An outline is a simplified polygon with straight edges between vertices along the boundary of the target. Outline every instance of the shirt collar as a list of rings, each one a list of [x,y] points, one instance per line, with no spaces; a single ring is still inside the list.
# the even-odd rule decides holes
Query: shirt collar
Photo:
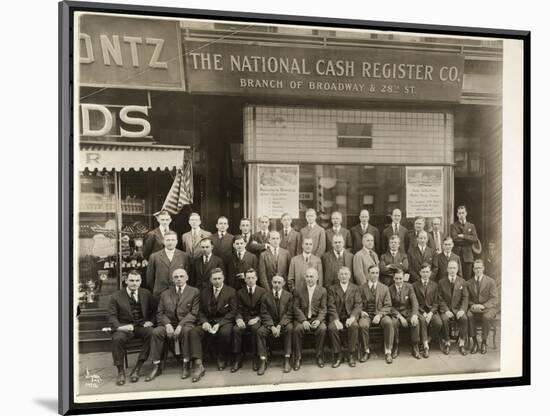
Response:
[[[251,287],[247,286],[247,291],[251,291],[249,290],[252,289],[252,293],[256,292],[255,291],[256,285],[255,285]]]
[[[429,278],[425,280],[421,278],[421,282],[422,284],[426,284],[429,283],[430,279]]]
[[[309,293],[310,291],[310,293],[314,291],[317,285],[314,285],[311,287],[306,284],[306,286]]]
[[[223,290],[224,284],[222,283],[221,288],[220,286],[217,290],[219,291],[217,292],[221,292],[222,288]],[[213,289],[216,290],[216,289],[213,285]]]
[[[399,251],[398,250],[394,251],[391,251],[390,249],[390,254],[393,256],[391,257],[395,257]]]
[[[339,253],[335,250],[333,250],[336,257],[337,256],[342,256],[344,251],[343,249],[342,252]]]
[[[377,283],[378,282],[374,282],[370,281],[367,283],[369,284],[369,288],[373,288],[376,289]]]
[[[126,287],[127,294],[130,296],[131,296],[131,289],[130,291],[129,287]],[[136,289],[135,291],[136,295],[138,293],[138,289]]]
[[[483,275],[482,275],[478,278],[477,278],[474,276],[475,279],[479,279],[478,280],[480,283],[483,277]]]
[[[171,250],[165,247],[166,254],[167,253],[173,253],[175,252],[175,248]]]
[[[333,226],[333,230],[336,232],[339,232],[341,230],[341,226],[335,227],[337,226]]]
[[[344,284],[340,282],[340,284],[341,288],[345,291],[348,287],[349,286],[349,282],[346,284]]]
[[[181,290],[183,293],[183,290],[185,290],[187,283],[186,283],[181,287],[175,286],[176,293],[177,292]]]

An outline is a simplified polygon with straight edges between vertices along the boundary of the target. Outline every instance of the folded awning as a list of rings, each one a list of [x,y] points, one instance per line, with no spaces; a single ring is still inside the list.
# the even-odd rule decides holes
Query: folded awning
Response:
[[[159,170],[183,168],[185,151],[190,149],[186,146],[171,146],[151,144],[136,144],[114,143],[90,142],[80,142],[79,167],[79,171],[90,170],[88,171],[105,170],[125,171],[132,170]]]

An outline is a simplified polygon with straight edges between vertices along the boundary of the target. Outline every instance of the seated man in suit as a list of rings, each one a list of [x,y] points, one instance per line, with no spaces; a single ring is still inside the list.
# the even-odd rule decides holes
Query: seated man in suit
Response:
[[[227,265],[229,262],[232,254],[233,246],[233,235],[227,232],[228,226],[228,219],[224,216],[220,216],[218,219],[216,224],[217,232],[210,236],[213,246],[213,254],[221,258],[224,262],[225,266],[225,270],[227,270]]]
[[[259,263],[259,282],[260,286],[267,290],[270,290],[273,276],[278,275],[284,278],[286,283],[288,275],[289,267],[291,259],[288,251],[279,247],[281,241],[279,232],[275,231],[270,231],[269,248],[260,254]]]
[[[361,210],[359,217],[360,223],[350,229],[351,236],[352,240],[352,253],[356,253],[360,251],[363,247],[363,239],[365,234],[371,234],[374,240],[373,245],[373,250],[378,254],[381,248],[380,243],[380,234],[378,229],[374,226],[369,223],[370,215],[368,210],[364,209],[365,210]]]
[[[351,282],[355,282],[353,274],[353,254],[343,248],[345,244],[343,235],[335,234],[332,239],[332,250],[325,252],[320,260],[322,260],[323,274],[323,287],[328,288],[338,282],[338,272],[341,267],[348,267],[352,272]]]
[[[209,236],[200,242],[201,256],[194,259],[193,261],[191,285],[202,291],[202,289],[210,285],[210,281],[211,271],[218,268],[225,272],[225,264],[221,258],[213,254],[213,245]]]
[[[166,232],[170,231],[169,226],[172,220],[171,216],[169,212],[165,210],[162,210],[155,214],[154,214],[159,226],[152,231],[148,232],[144,240],[143,251],[143,256],[148,262],[150,257],[153,253],[163,249],[164,247],[164,236]]]
[[[422,357],[429,358],[429,344],[432,339],[439,338],[442,325],[441,319],[438,313],[438,284],[431,279],[432,272],[430,263],[422,263],[420,271],[421,279],[414,283],[413,286],[419,306],[419,315],[420,335],[423,345],[423,352]]]
[[[183,250],[190,255],[192,260],[196,258],[201,256],[202,252],[200,248],[200,243],[203,239],[211,236],[210,232],[200,228],[201,223],[201,219],[198,213],[192,212],[189,217],[189,224],[191,227],[190,231],[182,235],[182,240]]]
[[[379,260],[378,256],[374,250],[374,237],[369,233],[363,234],[363,248],[354,255],[353,264],[353,271],[356,283],[360,286],[367,282],[368,278],[368,270],[371,265],[379,265]]]
[[[280,246],[285,249],[289,251],[291,258],[299,254],[301,250],[301,237],[300,233],[295,230],[291,227],[292,222],[292,218],[288,213],[284,213],[281,217],[281,222],[283,227],[280,231],[281,238],[281,242]]]
[[[305,333],[312,333],[315,337],[315,349],[317,365],[322,369],[324,366],[324,343],[326,332],[325,318],[327,313],[327,292],[325,288],[318,284],[318,273],[317,269],[311,267],[306,270],[305,279],[305,285],[296,288],[294,292],[294,298],[293,302],[294,310],[294,370],[297,371],[300,369],[302,353],[302,341]]]
[[[343,359],[342,348],[341,333],[346,332],[348,345],[348,362],[350,367],[356,367],[355,355],[357,350],[358,335],[359,329],[358,323],[362,308],[361,294],[358,286],[350,282],[351,276],[351,271],[346,267],[342,267],[339,271],[338,277],[339,282],[331,286],[328,290],[327,296],[328,300],[327,312],[328,320],[328,332],[331,342],[333,357],[333,362],[332,367],[336,368],[340,366]]]
[[[313,246],[312,253],[319,258],[323,255],[326,250],[326,234],[324,228],[318,225],[316,222],[317,215],[315,210],[310,208],[306,212],[305,216],[307,225],[300,230],[301,238],[302,240],[306,238],[311,238],[313,242]]]
[[[183,358],[182,379],[187,379],[190,375],[190,362],[191,358],[190,345],[190,334],[197,321],[199,312],[199,290],[188,285],[188,274],[184,269],[180,268],[173,271],[172,276],[174,283],[170,288],[162,292],[157,312],[157,326],[153,331],[151,342],[151,357],[153,364],[152,371],[145,381],[150,381],[160,374],[162,369],[161,360],[165,346],[167,340],[180,344]]]
[[[255,269],[249,268],[245,273],[245,286],[238,290],[237,295],[237,306],[236,323],[233,328],[233,352],[235,356],[234,364],[231,373],[237,372],[242,366],[242,338],[245,333],[251,334],[253,365],[253,371],[258,371],[257,350],[257,333],[261,326],[261,304],[267,290],[257,286],[257,274]],[[255,256],[251,254],[255,259]]]
[[[382,233],[382,252],[384,253],[390,251],[390,240],[393,235],[398,236],[400,241],[399,251],[406,254],[405,245],[405,241],[408,230],[400,224],[402,216],[401,209],[393,209],[391,217],[393,222],[385,228]]]
[[[407,254],[409,263],[409,283],[413,283],[420,279],[420,268],[423,263],[433,264],[435,255],[433,249],[427,245],[428,235],[426,231],[420,231],[417,238],[415,239],[416,245],[410,248]]]
[[[173,285],[172,275],[173,271],[179,268],[184,268],[189,275],[191,264],[190,255],[176,248],[177,242],[177,236],[176,232],[169,230],[164,235],[164,249],[156,252],[151,255],[147,268],[147,285],[157,300],[159,299],[162,292]]]
[[[293,316],[292,295],[287,291],[283,290],[285,283],[285,279],[281,276],[275,274],[272,278],[271,287],[264,296],[261,303],[261,319],[262,325],[257,334],[258,343],[257,347],[260,360],[259,366],[257,374],[261,376],[265,373],[267,366],[267,341],[268,337],[283,338],[284,358],[283,370],[286,374],[291,371],[290,361],[292,353],[292,331],[293,327],[292,322]]]
[[[398,235],[393,235],[389,237],[389,250],[380,257],[380,281],[387,286],[393,285],[393,277],[397,269],[400,269],[407,273],[409,265],[407,256],[404,252],[400,250],[400,239]]]
[[[388,287],[379,281],[379,267],[375,265],[370,265],[368,272],[368,282],[361,286],[362,307],[361,318],[359,321],[360,333],[360,339],[362,348],[360,362],[366,362],[370,357],[369,331],[371,326],[379,326],[383,329],[384,339],[384,350],[386,363],[391,364],[392,360],[391,352],[394,341],[394,329],[391,317],[391,299]]]
[[[258,256],[263,252],[268,249],[269,245],[269,230],[270,222],[269,217],[265,216],[259,216],[258,220],[259,230],[251,236],[250,240],[247,246],[247,250],[254,254]]]
[[[326,248],[327,252],[333,250],[332,242],[334,235],[339,235],[343,237],[344,241],[344,248],[347,250],[351,250],[352,246],[352,242],[351,235],[350,231],[342,226],[342,213],[336,211],[331,214],[331,220],[333,227],[326,230],[327,244]]]
[[[313,240],[310,238],[304,238],[302,241],[302,253],[292,258],[289,266],[288,283],[289,291],[293,292],[295,288],[305,285],[305,276],[308,268],[316,268],[320,285],[322,285],[323,279],[323,271],[321,259],[313,254],[312,255],[313,245]]]
[[[497,288],[495,280],[484,274],[484,264],[482,259],[476,259],[473,265],[474,277],[466,283],[468,294],[468,298],[469,308],[467,314],[469,322],[469,334],[473,341],[472,347],[470,353],[475,355],[479,349],[476,331],[477,325],[481,325],[482,331],[482,341],[480,350],[481,354],[487,354],[487,339],[490,328],[496,316],[498,299],[497,292]]]
[[[452,252],[454,244],[452,238],[449,236],[443,239],[443,251],[434,257],[432,275],[432,279],[438,282],[442,279],[447,278],[447,270],[448,262],[452,260],[456,261],[458,265],[458,275],[462,276],[461,262],[459,256]]]
[[[245,272],[250,269],[258,270],[258,260],[256,256],[245,249],[246,246],[243,235],[236,235],[233,242],[234,252],[228,265],[228,271],[227,284],[236,289],[237,291],[246,286],[245,279]]]
[[[457,323],[459,332],[459,353],[466,356],[465,343],[466,338],[468,335],[468,319],[466,313],[468,309],[468,291],[465,285],[464,279],[457,275],[458,269],[458,265],[456,261],[452,260],[448,262],[448,277],[439,281],[439,311],[442,322],[442,333],[443,353],[448,356],[450,348],[450,321],[454,319]]]
[[[420,216],[415,218],[414,225],[414,229],[408,232],[405,238],[405,245],[406,251],[408,254],[410,250],[418,245],[417,239],[421,231],[425,231],[425,218]],[[427,239],[425,244],[433,250],[434,246],[433,237],[426,232]]]
[[[127,342],[133,338],[141,338],[144,342],[138,357],[137,363],[130,375],[131,382],[137,382],[139,378],[139,373],[143,364],[147,360],[150,350],[150,341],[153,330],[153,325],[155,310],[155,302],[150,291],[140,287],[142,279],[139,271],[131,270],[126,277],[126,288],[113,293],[109,301],[108,316],[109,323],[112,330],[112,353],[114,364],[118,369],[117,385],[125,385],[124,360]]]
[[[208,344],[214,345],[218,370],[223,372],[227,363],[227,354],[231,349],[231,337],[237,311],[237,302],[236,291],[229,286],[224,284],[224,274],[222,269],[217,268],[212,270],[210,280],[211,284],[203,288],[200,295],[200,304],[198,325],[193,328],[190,335],[191,350],[191,354],[194,361],[194,370],[192,381],[196,382],[200,380],[205,372],[202,361],[203,357],[203,349],[202,342],[205,337]]]
[[[395,359],[399,354],[399,327],[410,328],[410,332],[412,351],[412,355],[417,359],[421,359],[418,344],[420,340],[418,314],[418,302],[412,285],[404,281],[403,270],[397,269],[394,275],[394,284],[389,288],[392,306],[392,319],[395,336],[395,341],[394,348],[392,352],[392,358]]]

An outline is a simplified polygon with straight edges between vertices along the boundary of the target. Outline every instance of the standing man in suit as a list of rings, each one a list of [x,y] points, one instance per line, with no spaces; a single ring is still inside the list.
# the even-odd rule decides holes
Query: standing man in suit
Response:
[[[213,245],[213,254],[219,257],[223,260],[225,265],[225,269],[227,270],[227,265],[231,258],[233,247],[233,235],[227,232],[228,226],[228,219],[224,216],[220,216],[217,221],[216,227],[218,231],[210,237]]]
[[[434,249],[437,255],[443,251],[443,241],[444,235],[441,229],[441,217],[434,217],[432,220],[432,230],[429,234],[432,238],[434,242]]]
[[[352,242],[351,235],[350,231],[342,226],[342,213],[336,211],[331,214],[331,220],[333,227],[326,230],[327,244],[326,248],[327,252],[333,250],[332,242],[334,235],[340,235],[344,238],[345,248],[347,250],[352,248]]]
[[[425,218],[420,216],[415,218],[414,225],[414,230],[409,231],[406,236],[405,241],[406,251],[407,253],[414,247],[418,245],[417,239],[419,234],[423,231],[425,231]],[[429,234],[427,234],[427,241],[426,243],[433,251],[434,247],[433,237]]]
[[[191,358],[190,343],[190,334],[195,325],[198,318],[199,310],[199,290],[187,284],[188,278],[187,272],[180,268],[173,271],[172,276],[174,285],[162,292],[157,312],[157,327],[153,330],[151,342],[151,356],[153,367],[151,372],[145,381],[152,381],[158,374],[160,376],[162,367],[161,363],[165,342],[169,340],[180,344],[183,358],[183,365],[181,378],[186,380],[190,375],[190,362]]]
[[[258,332],[261,326],[261,306],[263,298],[267,291],[257,285],[257,273],[255,269],[251,268],[245,271],[245,286],[238,290],[237,295],[237,307],[236,322],[233,328],[233,352],[235,357],[234,364],[231,370],[232,373],[237,372],[242,366],[242,338],[245,333],[250,333],[252,340],[253,372],[258,370],[257,352]],[[255,259],[255,256],[251,254]]]
[[[320,258],[326,250],[326,234],[324,229],[316,223],[316,219],[317,215],[314,209],[309,208],[306,212],[305,217],[308,224],[300,230],[301,238],[302,240],[306,238],[311,238],[313,242],[313,248],[312,253],[316,256]]]
[[[422,264],[425,263],[433,264],[434,260],[434,250],[427,245],[428,239],[428,235],[426,231],[420,231],[417,238],[415,239],[416,245],[411,247],[408,253],[409,267],[409,275],[410,273],[409,283],[413,283],[420,279],[420,269]]]
[[[462,205],[457,208],[457,214],[458,220],[451,225],[450,229],[452,238],[454,242],[454,251],[460,258],[462,266],[464,280],[470,280],[474,258],[474,254],[471,246],[478,241],[478,238],[475,225],[466,221],[467,211],[465,206]]]
[[[318,367],[324,368],[324,342],[327,328],[325,322],[327,311],[327,293],[326,289],[318,284],[318,271],[314,268],[308,268],[305,275],[305,285],[295,289],[293,302],[294,312],[294,330],[293,334],[294,342],[294,370],[298,371],[301,365],[302,349],[302,341],[305,333],[312,333],[315,337],[315,346],[316,360]]]
[[[194,259],[201,256],[202,252],[200,247],[200,243],[202,239],[212,236],[210,232],[200,228],[201,223],[201,219],[198,213],[194,212],[190,214],[189,220],[189,224],[191,227],[190,231],[182,235],[183,249],[190,255],[192,259]]]
[[[384,350],[386,363],[390,364],[393,362],[391,353],[394,340],[394,328],[391,317],[391,299],[388,287],[379,281],[379,267],[375,265],[370,265],[368,272],[368,282],[361,286],[362,307],[361,318],[359,321],[361,346],[362,346],[360,362],[366,362],[370,357],[369,331],[371,326],[378,326],[383,329],[384,339]]]
[[[462,277],[462,273],[461,262],[459,256],[452,252],[453,246],[453,239],[449,236],[443,240],[443,251],[435,256],[433,264],[432,277],[436,282],[447,277],[447,270],[448,262],[452,260],[456,261],[458,265],[458,275]]]
[[[261,303],[261,319],[262,325],[257,334],[258,344],[258,351],[260,362],[257,374],[261,376],[265,373],[267,366],[267,341],[268,337],[283,338],[284,358],[283,370],[285,374],[291,371],[290,361],[292,353],[292,324],[293,314],[292,295],[283,288],[285,284],[285,280],[282,276],[274,275],[271,281],[271,287],[264,296]]]
[[[162,292],[173,285],[172,274],[177,268],[183,268],[189,276],[191,264],[190,256],[186,253],[176,248],[177,242],[177,234],[173,231],[169,230],[164,235],[164,249],[156,252],[151,255],[147,268],[147,285],[157,300],[159,299]]]
[[[202,255],[194,259],[192,269],[193,269],[191,285],[200,290],[210,285],[211,271],[218,268],[225,272],[225,266],[223,260],[219,257],[213,254],[213,245],[210,237],[207,237],[200,242],[200,244]]]
[[[191,354],[195,362],[192,382],[198,382],[205,372],[202,362],[203,357],[202,342],[203,338],[207,337],[207,343],[214,345],[218,370],[223,371],[227,364],[227,354],[231,349],[231,337],[237,311],[237,300],[235,290],[229,286],[224,284],[224,273],[222,269],[218,268],[211,271],[210,285],[203,288],[200,295],[200,304],[198,325],[192,329],[190,338],[191,346]]]
[[[351,236],[352,240],[352,251],[354,254],[360,251],[363,247],[363,239],[364,235],[368,233],[372,235],[374,240],[374,251],[378,254],[381,248],[380,243],[380,235],[379,230],[375,227],[369,224],[370,215],[368,210],[364,209],[360,213],[359,217],[360,223],[350,229]]]
[[[395,235],[399,237],[401,243],[399,248],[399,252],[406,253],[405,246],[405,241],[408,230],[400,224],[402,218],[402,214],[400,209],[394,209],[391,216],[392,220],[391,224],[383,230],[382,237],[382,252],[386,252],[390,250],[389,244],[391,237]]]
[[[288,276],[289,267],[291,259],[288,251],[279,247],[280,243],[280,234],[276,231],[270,231],[269,248],[260,254],[259,263],[259,282],[260,286],[267,290],[271,289],[272,278],[276,275],[281,276],[286,280]]]
[[[379,266],[379,260],[374,248],[374,237],[369,233],[363,234],[363,248],[354,255],[353,264],[353,269],[356,283],[360,286],[367,282],[368,278],[368,270],[371,265]]]
[[[258,270],[258,260],[256,256],[245,249],[246,244],[242,235],[235,236],[233,244],[234,252],[228,265],[227,284],[236,289],[237,291],[245,286],[245,272],[250,269]]]
[[[419,315],[420,337],[423,344],[423,352],[422,357],[429,358],[429,344],[432,339],[439,338],[442,325],[441,319],[438,313],[438,301],[439,293],[438,284],[431,279],[432,274],[431,265],[428,263],[422,263],[420,271],[421,279],[415,282],[413,286],[419,307]]]
[[[290,291],[293,292],[295,288],[305,285],[305,278],[307,269],[312,268],[317,269],[318,279],[321,285],[323,281],[323,271],[321,259],[313,254],[312,255],[313,245],[313,240],[310,238],[304,238],[302,244],[302,253],[292,258],[290,264],[288,278],[288,286]]]
[[[280,246],[285,249],[289,251],[291,258],[299,254],[301,247],[301,237],[300,233],[295,230],[291,227],[292,219],[288,213],[284,213],[281,218],[281,222],[283,227],[280,232],[281,238],[281,242]]]
[[[251,223],[249,219],[247,218],[242,218],[240,221],[239,228],[244,241],[246,247],[250,243],[251,237]]]
[[[109,302],[108,317],[109,323],[112,330],[112,353],[114,364],[118,371],[116,385],[125,385],[124,360],[127,342],[134,338],[141,338],[144,342],[138,357],[137,363],[130,375],[130,382],[137,382],[139,378],[139,373],[143,364],[148,358],[150,351],[150,342],[153,331],[153,325],[155,310],[155,302],[150,291],[140,287],[142,279],[139,271],[131,269],[126,278],[126,288],[112,294]]]
[[[400,269],[407,273],[409,266],[408,258],[406,254],[400,250],[400,237],[396,234],[389,236],[389,250],[380,257],[380,280],[388,287],[393,284],[393,277],[395,274],[396,270]]]
[[[333,362],[332,367],[336,368],[340,366],[343,360],[341,334],[346,332],[348,345],[348,362],[350,367],[356,367],[355,356],[357,349],[359,327],[358,323],[362,309],[361,293],[358,286],[350,282],[351,276],[351,271],[346,267],[342,267],[339,271],[338,277],[339,282],[330,287],[327,292],[328,300],[327,312],[328,322],[328,332],[331,342],[333,357]]]
[[[149,262],[150,255],[155,252],[162,250],[164,247],[164,236],[166,232],[170,231],[169,226],[172,220],[172,219],[168,211],[162,210],[156,214],[155,217],[159,225],[158,227],[148,233],[147,234],[144,240],[143,253],[144,258]]]
[[[466,338],[468,335],[468,321],[466,313],[468,309],[468,291],[466,287],[464,279],[457,275],[458,269],[458,265],[456,261],[452,260],[448,262],[448,277],[439,281],[439,311],[442,322],[442,330],[443,352],[445,355],[449,355],[450,345],[450,320],[456,320],[459,332],[459,353],[466,356],[465,343]]]
[[[473,265],[474,277],[466,283],[468,294],[469,308],[467,313],[469,324],[469,334],[473,341],[472,347],[470,353],[475,354],[480,350],[481,354],[487,354],[487,339],[490,328],[496,316],[498,299],[496,281],[490,277],[484,274],[484,264],[482,259],[476,259]],[[481,348],[479,348],[476,331],[476,325],[481,325],[482,331],[482,339]]]
[[[260,216],[258,219],[259,228],[258,232],[257,232],[252,235],[247,247],[247,250],[254,254],[258,256],[263,252],[268,249],[269,243],[269,231],[270,221],[267,216]]]
[[[392,319],[395,336],[395,341],[394,348],[392,352],[392,358],[395,359],[399,354],[399,327],[410,328],[410,332],[412,351],[412,355],[417,359],[421,359],[418,344],[420,340],[418,314],[418,302],[412,284],[404,282],[403,270],[397,269],[394,275],[394,284],[389,289],[392,306]]]
[[[344,249],[345,242],[343,235],[335,234],[332,239],[332,249],[323,254],[322,258],[323,276],[323,287],[328,288],[338,282],[338,273],[341,267],[347,267],[352,272],[351,281],[355,282],[353,274],[353,254]]]

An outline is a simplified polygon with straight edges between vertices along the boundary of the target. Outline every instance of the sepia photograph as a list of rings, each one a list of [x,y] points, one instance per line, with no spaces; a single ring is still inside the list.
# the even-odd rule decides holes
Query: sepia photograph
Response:
[[[393,27],[281,19],[200,13],[182,9],[180,14],[127,7],[102,11],[88,4],[65,15],[71,29],[71,113],[66,133],[70,183],[71,237],[64,252],[68,262],[65,307],[69,341],[64,347],[71,407],[98,411],[97,404],[159,399],[219,397],[277,392],[276,400],[291,400],[290,392],[333,388],[522,378],[523,323],[522,256],[510,258],[515,249],[506,238],[504,195],[513,193],[521,204],[524,138],[523,102],[524,32],[475,34]],[[503,170],[503,155],[515,148],[516,171]],[[506,226],[522,240],[522,221]],[[208,401],[190,401],[175,406],[209,406]]]

